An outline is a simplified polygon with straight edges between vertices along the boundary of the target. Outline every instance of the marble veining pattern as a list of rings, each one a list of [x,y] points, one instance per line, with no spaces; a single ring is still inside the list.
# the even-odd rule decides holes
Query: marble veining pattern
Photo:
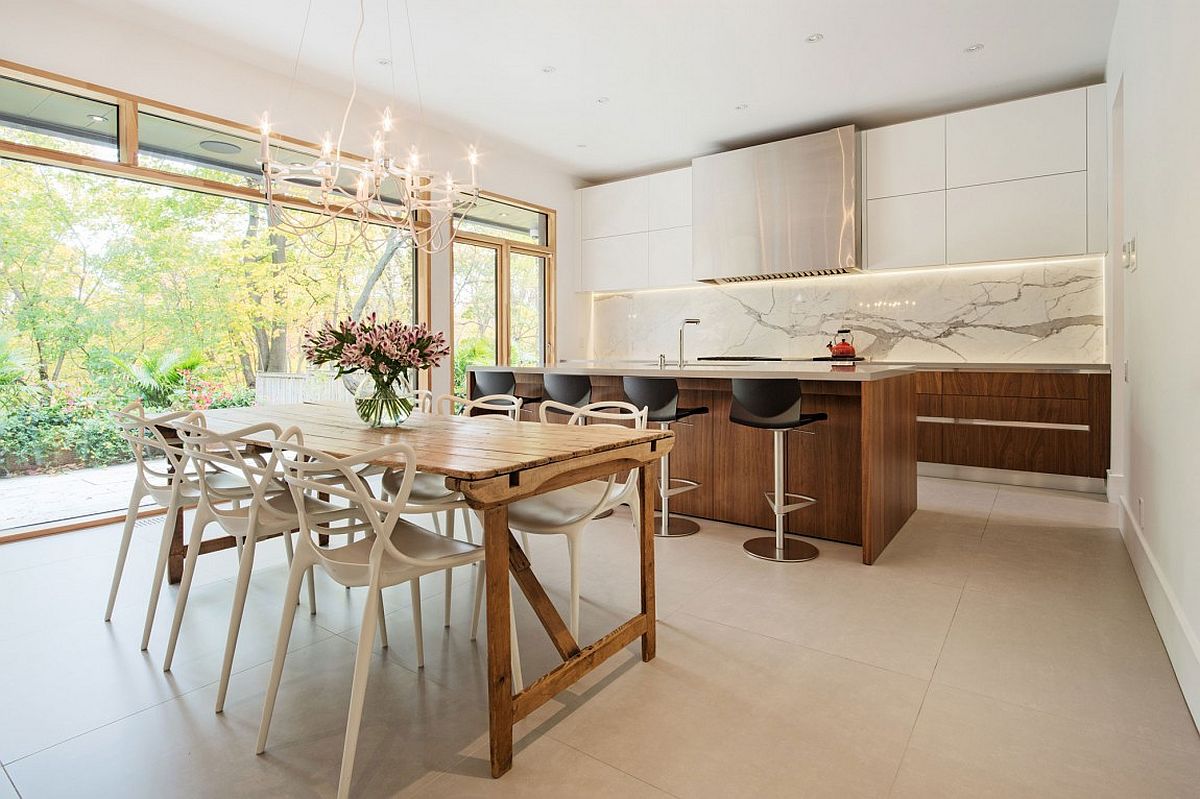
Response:
[[[842,276],[598,295],[593,296],[592,357],[598,360],[652,359],[663,353],[675,357],[679,320],[697,316],[703,323],[687,330],[688,357],[711,355],[770,355],[802,358],[826,353],[825,345],[839,327],[851,327],[859,354],[877,360],[935,362],[1104,362],[1103,293],[1103,260],[1098,258],[1032,265],[979,266],[898,273],[877,272]]]

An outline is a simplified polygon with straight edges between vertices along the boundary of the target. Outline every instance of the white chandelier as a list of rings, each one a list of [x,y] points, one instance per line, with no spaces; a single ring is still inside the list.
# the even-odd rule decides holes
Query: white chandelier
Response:
[[[446,250],[453,242],[464,218],[479,200],[476,170],[479,156],[474,146],[468,147],[469,182],[458,181],[450,171],[443,173],[424,167],[416,147],[411,145],[402,161],[392,154],[390,136],[396,126],[389,107],[384,110],[379,129],[373,134],[370,158],[353,158],[342,151],[342,139],[357,92],[356,54],[365,17],[364,2],[360,0],[359,22],[352,48],[352,89],[335,143],[327,131],[321,143],[320,155],[310,163],[280,161],[272,157],[270,120],[265,112],[261,120],[260,161],[272,226],[296,236],[309,250],[322,255],[361,242],[374,250],[396,233],[410,240],[417,249],[431,254]],[[281,198],[306,200],[303,210],[286,205]]]

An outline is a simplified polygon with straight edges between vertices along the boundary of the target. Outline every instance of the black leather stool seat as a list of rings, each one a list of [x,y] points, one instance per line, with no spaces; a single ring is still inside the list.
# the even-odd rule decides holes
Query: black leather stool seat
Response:
[[[478,399],[483,396],[494,395],[509,395],[518,396],[525,404],[541,402],[542,396],[522,396],[516,394],[516,380],[515,373],[508,371],[473,371],[474,379],[470,395],[470,399]]]

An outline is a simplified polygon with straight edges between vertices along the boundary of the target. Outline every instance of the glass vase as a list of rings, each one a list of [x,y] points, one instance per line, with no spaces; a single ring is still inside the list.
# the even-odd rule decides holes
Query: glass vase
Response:
[[[413,412],[412,392],[408,380],[403,376],[398,375],[387,381],[380,381],[367,376],[360,381],[354,391],[354,402],[357,413],[364,423],[373,428],[384,428],[397,427],[405,422]]]

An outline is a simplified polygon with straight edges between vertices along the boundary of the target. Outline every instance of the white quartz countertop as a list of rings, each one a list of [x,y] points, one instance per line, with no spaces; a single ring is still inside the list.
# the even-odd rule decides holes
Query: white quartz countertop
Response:
[[[539,374],[554,373],[611,376],[636,376],[704,379],[759,378],[790,378],[817,381],[869,382],[911,373],[917,370],[905,365],[884,365],[859,363],[851,364],[837,364],[826,362],[783,361],[698,363],[690,362],[682,368],[669,363],[666,369],[660,369],[656,362],[631,362],[602,363],[592,362],[565,363],[552,367],[506,367],[472,366],[473,371],[509,371],[519,374]]]

